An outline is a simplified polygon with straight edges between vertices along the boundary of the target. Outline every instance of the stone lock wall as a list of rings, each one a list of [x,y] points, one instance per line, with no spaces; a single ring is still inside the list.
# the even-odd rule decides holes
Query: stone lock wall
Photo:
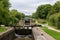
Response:
[[[0,40],[14,40],[15,36],[14,28],[9,28],[7,31],[1,34],[0,35]]]
[[[34,27],[32,30],[34,40],[57,40],[45,32],[39,27]]]

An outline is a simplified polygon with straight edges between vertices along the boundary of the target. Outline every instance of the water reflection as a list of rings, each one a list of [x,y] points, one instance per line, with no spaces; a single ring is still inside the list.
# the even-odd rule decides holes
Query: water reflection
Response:
[[[32,35],[19,35],[15,34],[17,38],[14,40],[32,40]]]

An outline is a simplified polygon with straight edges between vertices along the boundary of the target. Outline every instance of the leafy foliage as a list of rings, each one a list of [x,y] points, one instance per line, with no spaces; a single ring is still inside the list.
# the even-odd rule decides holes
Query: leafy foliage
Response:
[[[0,0],[0,25],[16,25],[16,24],[20,19],[24,18],[25,15],[23,13],[19,12],[16,10],[15,9],[10,11],[9,9],[11,5],[10,6],[9,0]]]
[[[60,29],[60,13],[56,13],[56,14],[50,16],[48,22],[49,20],[49,25],[55,26]]]
[[[52,6],[49,4],[44,4],[46,5],[42,5],[38,7],[36,12],[39,18],[43,19],[47,19],[46,18],[48,14],[51,9]]]
[[[51,10],[49,15],[46,17],[48,17],[48,21],[49,25],[51,25],[55,26],[60,29],[60,1],[57,2],[53,5],[52,10]]]
[[[10,25],[16,25],[18,21],[19,23],[19,19],[20,21],[23,17],[24,18],[25,15],[24,14],[17,11],[17,10],[14,9],[10,11],[10,17],[11,21],[10,19]]]
[[[32,14],[32,18],[37,19],[38,19],[38,16],[36,12]]]
[[[0,24],[8,24],[9,18],[9,12],[8,14],[9,10],[10,5],[9,0],[0,0]]]

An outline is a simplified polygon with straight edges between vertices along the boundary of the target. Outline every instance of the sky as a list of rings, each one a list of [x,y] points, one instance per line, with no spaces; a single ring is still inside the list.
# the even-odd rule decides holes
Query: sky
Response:
[[[40,5],[47,4],[51,4],[52,5],[57,1],[59,0],[9,0],[9,1],[11,4],[10,10],[15,9],[19,11],[20,12],[24,13],[26,15],[32,15],[32,13],[36,11],[37,7]]]

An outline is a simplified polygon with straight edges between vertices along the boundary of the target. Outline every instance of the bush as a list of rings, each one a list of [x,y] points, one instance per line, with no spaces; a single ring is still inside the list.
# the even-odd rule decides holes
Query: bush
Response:
[[[45,24],[46,22],[46,20],[42,19],[38,19],[37,22],[40,23]]]
[[[56,14],[51,15],[48,20],[48,24],[56,27],[59,29],[60,29],[60,13],[56,13]]]
[[[56,25],[55,24],[54,15],[51,15],[48,20],[48,24],[52,26]]]

